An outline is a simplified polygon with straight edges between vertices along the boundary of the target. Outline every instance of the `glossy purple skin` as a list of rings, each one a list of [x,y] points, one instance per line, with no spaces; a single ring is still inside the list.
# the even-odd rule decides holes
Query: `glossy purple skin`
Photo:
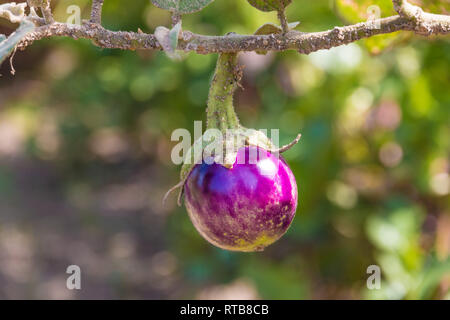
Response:
[[[204,162],[195,166],[188,176],[185,187],[185,204],[192,222],[201,235],[212,244],[223,249],[238,251],[259,251],[279,239],[288,229],[295,215],[298,199],[298,192],[294,175],[282,157],[256,147],[243,147],[238,152],[235,163],[231,169],[215,163],[209,164]]]

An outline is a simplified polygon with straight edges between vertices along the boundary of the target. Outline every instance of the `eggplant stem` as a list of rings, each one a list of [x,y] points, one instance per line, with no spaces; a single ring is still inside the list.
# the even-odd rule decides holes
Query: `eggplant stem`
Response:
[[[238,65],[238,53],[219,53],[219,54],[213,78],[211,82],[207,104],[207,129],[214,128],[225,132],[226,129],[235,129],[239,128],[239,120],[235,112],[233,104],[233,96],[242,77],[243,72],[243,68]]]

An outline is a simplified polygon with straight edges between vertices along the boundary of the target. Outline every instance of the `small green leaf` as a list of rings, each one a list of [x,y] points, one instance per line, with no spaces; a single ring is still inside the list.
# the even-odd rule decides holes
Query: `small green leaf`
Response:
[[[181,57],[177,51],[178,41],[181,31],[181,20],[170,30],[166,28],[161,26],[156,28],[155,32],[155,36],[165,52],[170,59],[179,60]]]
[[[215,0],[150,0],[154,5],[162,9],[168,10],[175,13],[184,14],[193,13],[201,10]]]
[[[35,26],[32,22],[28,20],[23,20],[18,29],[13,33],[5,40],[0,43],[0,66],[6,58],[11,54],[18,43],[30,32],[34,30]]]
[[[262,11],[268,12],[273,11],[277,11],[282,10],[288,6],[292,1],[293,0],[247,0],[252,6]]]
[[[255,33],[255,35],[265,35],[281,33],[282,32],[282,28],[279,26],[275,24],[271,23],[267,23],[259,27]]]
[[[180,21],[170,30],[169,35],[169,39],[171,47],[172,50],[175,51],[178,45],[178,41],[181,31],[181,21]]]
[[[258,35],[265,35],[282,33],[283,32],[282,27],[272,23],[266,23],[257,29],[257,31],[253,34]],[[290,30],[294,29],[301,23],[297,21],[298,22],[293,22],[288,24]]]
[[[298,21],[294,21],[296,22],[288,23],[289,30],[293,30],[294,29],[299,25],[300,25],[300,22]]]

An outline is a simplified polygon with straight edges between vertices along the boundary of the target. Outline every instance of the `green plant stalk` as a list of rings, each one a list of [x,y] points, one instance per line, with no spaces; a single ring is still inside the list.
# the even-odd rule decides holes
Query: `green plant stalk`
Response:
[[[237,64],[237,53],[220,53],[218,59],[215,72],[211,83],[207,105],[207,129],[215,128],[220,129],[223,133],[227,129],[236,129],[240,128],[239,120],[235,112],[233,102],[233,95],[238,85],[241,75],[241,71]]]

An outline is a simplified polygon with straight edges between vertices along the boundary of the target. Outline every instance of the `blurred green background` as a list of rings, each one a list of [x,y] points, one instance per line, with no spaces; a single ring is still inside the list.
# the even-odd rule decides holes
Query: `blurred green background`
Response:
[[[205,103],[216,56],[190,54],[181,62],[170,61],[162,52],[107,50],[94,47],[89,41],[55,38],[38,42],[14,56],[15,77],[11,75],[8,61],[1,66],[0,89],[0,298],[78,299],[109,298],[167,299],[179,298],[224,299],[228,298],[301,299],[450,299],[450,175],[450,37],[424,39],[405,33],[379,37],[303,57],[294,52],[265,55],[247,54],[240,56],[245,66],[243,88],[236,94],[236,108],[244,126],[258,128],[279,128],[281,144],[291,141],[299,131],[304,135],[300,144],[284,155],[296,176],[299,189],[299,205],[294,223],[284,237],[261,253],[232,253],[215,248],[202,239],[191,224],[184,208],[178,208],[173,197],[164,208],[161,200],[167,189],[178,182],[179,168],[170,161],[172,131],[180,127],[193,131],[193,120],[204,120]],[[261,13],[242,0],[217,0],[201,12],[183,18],[183,28],[203,34],[253,33],[263,22],[276,22],[276,13]],[[372,3],[380,5],[383,16],[393,14],[389,1],[304,1],[296,0],[286,11],[290,21],[301,20],[300,31],[317,31],[366,19],[366,6]],[[126,1],[106,0],[103,13],[103,25],[109,29],[153,32],[158,25],[170,25],[170,15],[144,0]],[[66,22],[68,5],[79,5],[83,20],[89,17],[90,1],[80,0],[52,1],[56,20]],[[66,290],[66,267],[75,263],[82,269],[82,290]],[[381,266],[381,290],[367,290],[367,267],[374,264]],[[446,12],[448,1],[415,1],[433,11]],[[0,19],[0,33],[10,34],[16,26]]]

